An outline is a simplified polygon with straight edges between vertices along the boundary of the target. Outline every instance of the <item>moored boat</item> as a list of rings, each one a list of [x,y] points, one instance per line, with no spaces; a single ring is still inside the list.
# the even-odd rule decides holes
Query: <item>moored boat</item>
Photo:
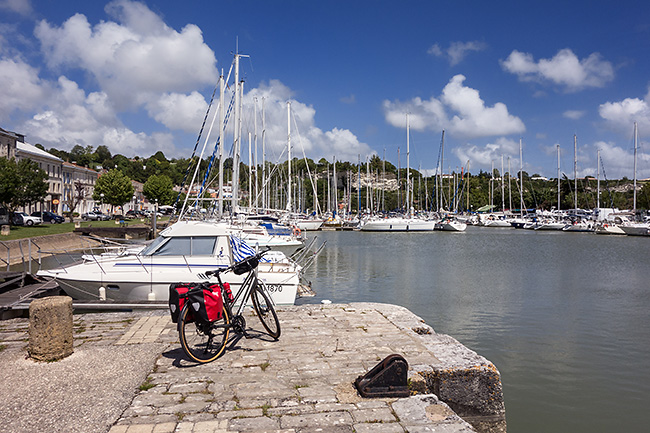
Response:
[[[170,283],[213,281],[205,275],[206,271],[228,266],[255,251],[223,223],[196,221],[182,221],[174,224],[161,232],[159,237],[138,254],[115,257],[89,256],[83,262],[56,269],[39,271],[37,275],[55,278],[67,294],[76,299],[95,300],[101,298],[100,294],[105,293],[106,299],[117,301],[167,300]],[[271,254],[273,261],[259,263],[258,278],[264,282],[276,304],[294,304],[299,282],[300,267],[278,251]],[[243,276],[228,274],[226,279],[236,291],[243,281]]]

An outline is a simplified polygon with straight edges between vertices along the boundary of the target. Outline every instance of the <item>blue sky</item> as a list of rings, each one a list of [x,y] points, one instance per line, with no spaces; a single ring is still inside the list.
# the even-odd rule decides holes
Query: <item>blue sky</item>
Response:
[[[442,129],[445,133],[445,172],[469,164],[471,172],[501,167],[501,157],[516,172],[519,166],[519,138],[523,141],[524,170],[555,178],[557,171],[556,145],[561,149],[561,171],[573,178],[573,134],[578,136],[578,175],[596,175],[596,154],[599,149],[607,178],[633,176],[633,122],[639,125],[638,178],[650,178],[650,15],[650,3],[628,1],[527,2],[519,1],[351,1],[157,1],[65,2],[45,0],[0,0],[0,127],[26,135],[29,143],[70,150],[74,145],[107,145],[112,152],[146,157],[161,149],[169,158],[190,156],[212,91],[222,68],[227,74],[238,39],[240,53],[251,56],[242,60],[241,73],[244,80],[244,144],[256,121],[261,138],[261,103],[265,104],[267,159],[278,161],[287,138],[286,100],[292,101],[294,155],[353,161],[376,154],[396,164],[399,147],[402,167],[406,165],[406,112],[410,113],[410,166],[431,173],[436,168]]]

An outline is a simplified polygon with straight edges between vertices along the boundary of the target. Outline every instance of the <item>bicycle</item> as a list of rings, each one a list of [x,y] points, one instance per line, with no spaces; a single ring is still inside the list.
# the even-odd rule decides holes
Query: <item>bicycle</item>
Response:
[[[231,331],[249,338],[246,328],[246,320],[242,314],[249,298],[252,304],[253,309],[266,331],[274,340],[278,340],[281,332],[279,320],[271,299],[263,283],[257,279],[257,269],[259,261],[268,249],[249,257],[228,267],[206,272],[206,276],[216,276],[223,306],[220,316],[213,320],[205,320],[200,317],[187,299],[194,294],[214,286],[207,282],[199,284],[185,293],[178,295],[180,299],[186,299],[178,317],[178,328],[181,346],[184,352],[191,360],[201,363],[211,362],[221,356],[225,350]],[[248,272],[237,294],[233,297],[228,284],[222,281],[221,274],[231,271],[238,275]]]

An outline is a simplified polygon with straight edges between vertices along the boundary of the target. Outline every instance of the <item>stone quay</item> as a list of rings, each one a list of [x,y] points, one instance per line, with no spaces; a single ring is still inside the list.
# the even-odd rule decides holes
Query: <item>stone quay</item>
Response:
[[[280,341],[272,341],[253,314],[247,314],[250,338],[231,338],[226,352],[214,362],[199,365],[188,361],[180,347],[176,326],[164,310],[79,314],[74,316],[74,353],[56,362],[37,362],[27,357],[29,319],[13,319],[0,322],[0,381],[3,391],[0,395],[0,432],[50,431],[127,433],[268,432],[298,433],[311,432],[506,432],[505,412],[499,371],[493,364],[449,336],[437,333],[421,319],[401,306],[372,303],[305,305],[277,308],[282,330]],[[354,381],[391,354],[399,354],[409,363],[408,384],[412,396],[401,398],[362,398],[354,386]]]

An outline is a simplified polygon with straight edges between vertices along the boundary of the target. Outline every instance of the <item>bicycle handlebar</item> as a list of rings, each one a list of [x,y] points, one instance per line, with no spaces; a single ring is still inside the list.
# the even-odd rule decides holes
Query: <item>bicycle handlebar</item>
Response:
[[[254,258],[258,260],[265,254],[272,249],[267,246],[266,249],[246,258],[227,267],[205,272],[205,275],[209,277],[215,275],[231,271],[236,267],[241,264],[246,262]]]

